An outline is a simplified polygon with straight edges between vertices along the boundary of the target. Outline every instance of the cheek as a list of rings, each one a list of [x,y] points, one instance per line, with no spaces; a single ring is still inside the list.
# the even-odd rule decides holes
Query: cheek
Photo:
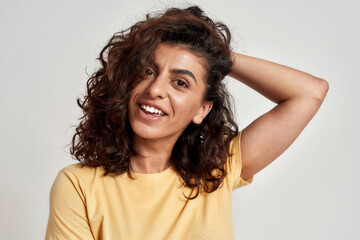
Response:
[[[145,79],[144,79],[142,80],[135,86],[133,88],[131,92],[131,95],[135,95],[146,90],[147,86],[149,83],[150,82]]]
[[[195,95],[179,96],[181,95],[174,96],[173,94],[172,104],[176,115],[181,118],[191,119],[196,115],[200,108],[201,104],[200,98]]]
[[[136,99],[138,95],[142,94],[143,91],[145,91],[146,87],[144,83],[141,83],[135,87],[131,92],[128,105],[130,109],[133,103],[134,105],[135,103],[135,99]]]

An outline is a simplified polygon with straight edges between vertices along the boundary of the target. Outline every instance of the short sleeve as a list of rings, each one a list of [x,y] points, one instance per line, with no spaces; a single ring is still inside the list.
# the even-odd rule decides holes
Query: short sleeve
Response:
[[[233,189],[234,190],[240,187],[251,184],[253,180],[253,175],[250,179],[245,180],[241,178],[242,165],[241,150],[241,139],[242,131],[240,131],[238,135],[234,138],[231,140],[230,147],[230,151],[231,155],[229,158],[229,167],[228,172]]]
[[[50,197],[50,207],[49,216],[45,240],[65,239],[94,239],[90,228],[86,210],[86,201],[85,194],[81,186],[79,179],[69,170],[65,168],[61,171],[59,173],[51,188]]]

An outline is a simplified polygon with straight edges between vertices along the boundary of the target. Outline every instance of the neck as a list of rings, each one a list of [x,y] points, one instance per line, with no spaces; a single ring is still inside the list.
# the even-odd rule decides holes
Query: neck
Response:
[[[172,150],[176,142],[177,138],[173,139],[147,139],[141,138],[134,134],[133,141],[135,153],[131,158],[131,165],[133,172],[138,173],[157,173],[161,172],[165,170],[169,167]]]

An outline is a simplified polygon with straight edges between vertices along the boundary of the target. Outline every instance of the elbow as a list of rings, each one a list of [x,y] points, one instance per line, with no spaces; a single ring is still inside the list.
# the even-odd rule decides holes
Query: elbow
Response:
[[[319,85],[321,85],[320,90],[320,98],[322,102],[325,98],[329,89],[329,84],[326,80],[322,79],[320,79],[321,84]]]
[[[319,101],[319,102],[323,102],[323,101],[325,98],[329,89],[329,83],[325,80],[320,78],[316,78],[317,84],[317,86],[314,90],[314,95],[315,99]]]

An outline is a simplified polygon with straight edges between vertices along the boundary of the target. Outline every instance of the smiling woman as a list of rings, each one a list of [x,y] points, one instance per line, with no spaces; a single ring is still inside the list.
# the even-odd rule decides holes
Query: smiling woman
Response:
[[[151,70],[147,69],[148,74],[142,82],[133,89],[131,95],[129,103],[129,121],[134,132],[133,139],[136,143],[138,137],[156,140],[161,138],[163,148],[166,148],[170,152],[181,134],[190,123],[201,124],[202,120],[210,110],[211,103],[203,101],[203,97],[205,92],[205,70],[201,62],[198,57],[182,47],[165,43],[161,43],[155,51],[155,62],[157,66],[156,70]],[[162,114],[155,113],[155,109],[160,110]],[[151,166],[148,166],[148,170],[144,169],[144,171],[151,171]],[[198,83],[195,79],[199,79]]]
[[[107,173],[121,174],[125,172],[131,177],[133,173],[154,173],[162,171],[172,165],[188,187],[196,188],[198,194],[201,188],[208,192],[216,190],[226,176],[225,164],[229,151],[230,140],[238,134],[237,126],[233,119],[228,93],[222,80],[231,71],[230,50],[230,32],[223,23],[215,23],[210,19],[197,7],[191,7],[187,9],[169,9],[162,15],[152,17],[148,15],[146,20],[138,22],[129,29],[115,34],[101,52],[99,59],[103,66],[88,81],[88,93],[83,102],[78,104],[84,111],[83,121],[79,126],[73,140],[72,154],[85,165],[92,167],[102,166]],[[217,169],[217,175],[212,173]],[[155,108],[160,114],[156,114]]]
[[[73,138],[71,152],[80,163],[69,166],[60,171],[51,189],[50,210],[46,239],[234,239],[231,217],[232,190],[251,183],[255,174],[276,159],[297,137],[319,108],[326,94],[328,86],[326,81],[288,67],[236,53],[230,52],[230,32],[224,24],[211,21],[197,5],[184,9],[171,8],[161,14],[153,16],[147,15],[146,20],[137,23],[127,30],[115,34],[101,52],[99,57],[102,67],[89,78],[87,85],[87,94],[83,101],[77,100],[84,114]],[[229,95],[223,82],[227,74],[254,89],[277,104],[275,108],[260,117],[240,132],[233,118]]]

